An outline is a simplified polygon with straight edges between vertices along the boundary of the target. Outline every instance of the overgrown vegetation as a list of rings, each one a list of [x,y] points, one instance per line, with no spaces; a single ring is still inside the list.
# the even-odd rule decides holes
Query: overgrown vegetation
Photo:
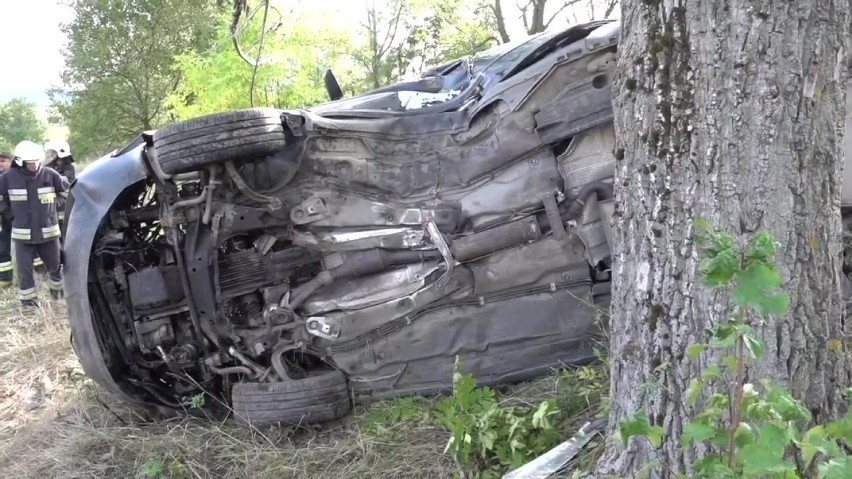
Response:
[[[852,477],[852,410],[836,421],[814,425],[811,412],[787,390],[764,379],[758,384],[745,381],[748,365],[764,356],[767,347],[752,331],[753,325],[788,312],[789,301],[775,264],[776,242],[767,232],[755,234],[742,249],[729,233],[715,231],[707,222],[696,222],[702,232],[695,240],[704,250],[701,272],[705,286],[729,291],[733,299],[731,318],[710,328],[710,342],[691,345],[688,352],[689,358],[715,361],[698,377],[691,380],[687,393],[687,406],[698,410],[678,440],[685,446],[702,446],[709,452],[691,466],[699,477],[716,478],[805,478],[836,479]],[[665,431],[659,426],[652,426],[646,412],[639,411],[620,423],[620,435],[624,446],[634,436],[644,437],[656,447],[660,447]],[[660,465],[648,464],[647,471]],[[852,407],[852,387],[848,393]],[[829,348],[843,346],[828,344]]]
[[[436,410],[437,423],[452,432],[445,451],[450,451],[457,462],[461,465],[465,477],[471,476],[471,471],[481,472],[482,477],[498,477],[507,470],[519,467],[558,444],[562,439],[557,425],[562,416],[555,399],[542,400],[537,407],[513,407],[499,404],[495,391],[487,387],[478,387],[473,376],[463,374],[457,359],[453,381],[454,391],[452,396],[440,402]]]

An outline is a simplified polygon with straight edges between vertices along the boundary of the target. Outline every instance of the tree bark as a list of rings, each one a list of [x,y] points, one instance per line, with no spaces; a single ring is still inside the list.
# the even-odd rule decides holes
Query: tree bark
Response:
[[[510,39],[505,23],[505,20],[502,8],[501,0],[494,0],[494,4],[492,7],[496,22],[497,28],[501,38],[502,43],[509,43]]]
[[[790,314],[755,329],[769,346],[763,360],[748,370],[746,381],[758,384],[764,377],[785,385],[810,408],[818,422],[834,416],[846,407],[841,391],[851,383],[850,328],[846,327],[841,299],[840,195],[847,67],[850,8],[848,0],[622,0],[622,32],[613,101],[617,142],[616,201],[611,346],[612,368],[611,430],[615,433],[619,421],[642,409],[666,431],[662,446],[655,450],[646,439],[633,438],[625,450],[618,441],[610,441],[599,466],[602,476],[634,477],[645,464],[659,460],[650,477],[672,477],[693,472],[690,466],[704,451],[679,446],[679,437],[694,413],[684,403],[689,380],[699,377],[706,364],[686,357],[689,345],[707,341],[706,328],[728,318],[729,297],[703,288],[698,272],[699,255],[693,241],[693,221],[699,217],[743,240],[758,230],[769,230],[779,243],[777,262],[791,300]],[[840,339],[842,350],[831,348]]]

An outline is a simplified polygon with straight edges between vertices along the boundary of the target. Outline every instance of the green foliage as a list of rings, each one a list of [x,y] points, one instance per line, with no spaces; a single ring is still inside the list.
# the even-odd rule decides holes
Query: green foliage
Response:
[[[205,393],[199,393],[191,397],[190,406],[195,409],[199,409],[203,408],[206,404],[206,397]]]
[[[731,235],[716,231],[705,222],[695,222],[702,231],[696,240],[703,248],[704,256],[700,268],[705,285],[732,290],[734,317],[712,327],[710,344],[693,344],[687,351],[688,358],[695,360],[711,351],[729,352],[705,370],[701,377],[692,379],[686,392],[686,402],[689,407],[695,407],[703,394],[707,396],[703,409],[688,423],[679,439],[682,446],[702,444],[710,452],[693,465],[698,477],[717,478],[747,478],[852,477],[852,457],[848,449],[852,434],[852,409],[842,418],[824,425],[814,425],[802,433],[798,427],[812,423],[811,412],[784,388],[775,387],[767,379],[758,386],[745,382],[745,371],[749,362],[763,356],[767,347],[760,339],[752,336],[749,317],[764,319],[774,314],[781,315],[788,313],[790,299],[781,288],[782,283],[774,261],[776,245],[769,233],[757,233],[741,250]],[[641,411],[620,423],[619,431],[625,447],[632,436],[645,437],[656,447],[660,447],[663,431],[650,425],[647,414]],[[715,392],[724,389],[728,383],[734,386],[724,393]]]
[[[290,15],[282,19],[273,32],[268,27],[254,86],[256,105],[283,108],[300,108],[328,101],[323,79],[326,68],[332,68],[340,75],[342,55],[349,49],[345,33],[326,28],[317,30],[297,15]],[[253,67],[240,57],[233,46],[229,28],[231,12],[220,16],[217,26],[218,36],[210,49],[202,51],[190,51],[176,57],[177,69],[182,75],[181,85],[169,96],[168,105],[177,118],[184,119],[226,110],[250,107]],[[249,45],[258,43],[263,21],[257,14],[243,25],[240,42]],[[257,54],[247,48],[245,53],[254,62]]]
[[[378,437],[386,437],[393,436],[398,432],[400,427],[406,427],[429,419],[429,404],[424,398],[416,396],[399,398],[380,404],[373,405],[368,411],[364,420],[366,434]]]
[[[70,142],[78,159],[101,155],[116,147],[123,146],[141,131],[158,127],[171,119],[165,103],[167,97],[179,85],[180,71],[175,68],[175,55],[205,49],[212,38],[217,9],[216,0],[71,0],[75,15],[73,20],[62,29],[69,42],[65,55],[65,67],[61,77],[62,87],[51,92],[54,108],[70,129]]]
[[[0,104],[0,152],[12,153],[16,144],[24,140],[30,140],[39,143],[45,141],[45,127],[36,115],[36,105],[21,98],[16,98]]]
[[[405,75],[416,75],[433,66],[486,49],[493,44],[494,18],[487,0],[388,0],[387,5],[367,8],[363,19],[353,19],[348,28],[358,31],[356,37],[324,20],[321,9],[304,7],[283,9],[273,6],[266,24],[263,49],[258,53],[264,15],[256,14],[262,2],[249,2],[251,14],[243,13],[237,29],[237,38],[246,59],[239,56],[231,39],[232,10],[222,0],[70,0],[76,16],[63,30],[69,40],[60,87],[50,92],[55,114],[70,129],[70,141],[78,161],[99,156],[126,143],[141,131],[153,129],[174,121],[251,105],[251,91],[255,92],[255,105],[294,109],[328,101],[323,80],[326,69],[332,68],[348,96],[397,81]],[[260,62],[255,75],[253,65],[259,53]]]
[[[155,459],[151,459],[146,462],[143,466],[143,474],[146,479],[158,479],[163,477],[164,470],[164,466],[162,461]]]
[[[647,437],[650,442],[656,447],[660,446],[664,432],[662,426],[651,426],[647,413],[644,411],[640,411],[625,420],[619,422],[619,431],[622,443],[626,448],[629,438],[633,436],[642,436]]]
[[[556,426],[560,416],[555,400],[542,401],[536,408],[503,406],[498,402],[494,391],[487,387],[478,387],[472,375],[463,374],[457,358],[454,375],[454,391],[452,396],[441,401],[436,408],[435,416],[438,424],[450,431],[452,435],[445,450],[451,452],[459,463],[481,473],[486,477],[499,477],[505,470],[517,468],[558,444],[561,438]]]
[[[585,414],[590,408],[595,407],[601,416],[607,416],[606,405],[607,394],[609,389],[608,367],[605,362],[599,365],[566,369],[561,372],[558,377],[557,389],[558,407],[563,414],[570,416]]]

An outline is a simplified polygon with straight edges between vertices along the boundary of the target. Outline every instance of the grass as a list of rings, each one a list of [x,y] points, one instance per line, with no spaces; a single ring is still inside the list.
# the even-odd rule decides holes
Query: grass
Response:
[[[65,307],[61,301],[45,301],[40,311],[22,312],[11,290],[0,291],[0,376],[0,469],[2,477],[29,478],[338,478],[452,478],[456,468],[450,456],[442,453],[450,434],[434,425],[428,415],[434,399],[408,398],[355,409],[352,415],[338,422],[309,428],[272,427],[257,429],[192,417],[155,422],[113,399],[91,382],[84,374],[71,349]],[[545,398],[557,397],[561,407],[573,417],[564,426],[564,438],[572,436],[583,421],[593,416],[608,383],[601,367],[570,370],[509,388],[501,396],[503,401],[532,405]]]

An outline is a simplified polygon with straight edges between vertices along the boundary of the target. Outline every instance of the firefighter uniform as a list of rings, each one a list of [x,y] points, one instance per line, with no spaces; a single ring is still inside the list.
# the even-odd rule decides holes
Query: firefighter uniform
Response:
[[[11,255],[11,220],[8,215],[4,214],[0,216],[0,287],[10,286],[13,281],[13,265]]]
[[[66,188],[69,188],[71,183],[76,179],[76,170],[70,146],[66,140],[53,140],[46,143],[44,147],[46,155],[46,166],[57,171],[62,178]],[[60,227],[60,231],[64,231],[66,202],[64,197],[57,197],[57,214]],[[64,265],[64,236],[60,236],[60,261]]]
[[[47,286],[55,296],[61,294],[63,287],[60,259],[60,230],[56,209],[56,201],[57,195],[65,196],[67,189],[59,174],[50,168],[40,168],[34,172],[24,167],[14,167],[0,178],[0,194],[3,204],[11,213],[12,219],[11,238],[15,245],[15,258],[19,272],[18,297],[26,305],[34,303],[37,298],[37,294],[32,265],[37,255],[43,260],[48,273]]]

